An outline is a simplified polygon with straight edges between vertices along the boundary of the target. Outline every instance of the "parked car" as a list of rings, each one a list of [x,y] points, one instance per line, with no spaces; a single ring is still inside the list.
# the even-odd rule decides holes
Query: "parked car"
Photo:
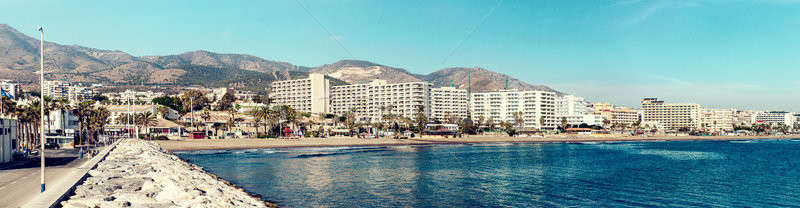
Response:
[[[51,142],[49,142],[45,144],[45,148],[48,149],[60,149],[60,145],[57,143]]]

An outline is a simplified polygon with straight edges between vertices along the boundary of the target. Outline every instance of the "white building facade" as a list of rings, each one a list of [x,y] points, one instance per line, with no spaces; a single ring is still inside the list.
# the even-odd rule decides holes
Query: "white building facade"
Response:
[[[452,120],[460,120],[468,117],[468,99],[467,91],[462,89],[457,89],[454,87],[431,88],[431,119],[446,123],[456,123]]]
[[[402,117],[412,119],[417,115],[420,107],[422,108],[422,114],[431,119],[431,84],[424,82],[392,83],[391,84],[384,80],[372,80],[367,82],[363,82],[351,85],[334,86],[331,90],[331,104],[333,113],[339,115],[344,115],[348,113],[353,113],[358,120],[362,122],[368,122],[383,121],[385,117],[390,116],[398,118]]]
[[[700,113],[700,129],[711,132],[730,132],[734,130],[733,126],[735,121],[735,117],[736,109],[702,109]]]
[[[667,103],[656,98],[644,98],[641,103],[642,109],[642,122],[652,122],[657,123],[668,130],[678,130],[683,129],[694,130],[698,129],[700,105],[693,103]]]
[[[553,130],[559,124],[560,120],[556,115],[556,95],[554,92],[542,91],[533,91],[503,90],[501,91],[477,93],[473,93],[471,97],[472,119],[478,119],[483,118],[488,122],[498,123],[501,121],[514,122],[514,113],[520,112],[524,121],[523,128],[532,128]]]
[[[757,124],[783,125],[789,126],[789,128],[793,128],[794,121],[796,121],[794,117],[794,113],[782,111],[771,111],[769,112],[758,112],[753,115],[753,119],[752,123]]]
[[[311,73],[308,78],[302,79],[297,79],[281,81],[276,81],[271,83],[271,90],[269,95],[272,100],[271,106],[277,106],[286,105],[299,112],[318,113],[326,113],[330,112],[330,101],[329,99],[331,87],[330,80],[326,78],[324,74]]]

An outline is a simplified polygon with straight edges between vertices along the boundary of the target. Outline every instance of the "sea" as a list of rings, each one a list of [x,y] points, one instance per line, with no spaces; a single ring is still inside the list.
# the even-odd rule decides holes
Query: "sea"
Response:
[[[776,140],[609,142],[563,143],[502,143],[356,147],[333,147],[190,151],[175,153],[180,157],[201,166],[206,170],[283,207],[796,207],[800,206],[800,139]]]

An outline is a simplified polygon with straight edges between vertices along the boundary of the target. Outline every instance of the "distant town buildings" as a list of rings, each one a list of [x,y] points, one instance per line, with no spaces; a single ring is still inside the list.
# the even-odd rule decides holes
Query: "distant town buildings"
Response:
[[[667,103],[657,98],[644,98],[641,103],[642,112],[642,122],[651,122],[659,124],[668,130],[694,130],[698,129],[700,105],[693,103]]]
[[[44,87],[42,93],[46,96],[48,96],[54,99],[67,99],[71,103],[76,103],[88,100],[99,94],[99,93],[95,91],[94,87],[89,86],[85,86],[68,82],[60,81],[45,81],[43,85]]]
[[[623,126],[627,127],[631,126],[640,120],[641,111],[639,110],[624,107],[620,107],[612,105],[608,103],[597,102],[589,105],[590,106],[590,110],[593,114],[602,116],[604,121],[608,123],[606,127],[617,126]]]
[[[19,85],[12,81],[8,80],[0,80],[0,97],[8,97],[12,99],[16,99],[18,95],[22,94],[21,93],[21,90],[19,86]]]
[[[473,93],[471,98],[472,118],[476,119],[483,118],[488,122],[498,123],[502,121],[509,122],[515,122],[514,113],[521,114],[524,128],[555,129],[560,120],[555,115],[556,109],[555,103],[556,95],[554,92],[544,91],[529,91],[507,90],[500,90],[502,91],[491,92]]]
[[[328,113],[330,110],[330,101],[329,99],[331,87],[330,80],[326,78],[324,74],[311,73],[308,78],[291,80],[277,81],[271,83],[270,97],[272,100],[272,106],[286,105],[300,112],[321,113]]]
[[[123,103],[131,101],[147,103],[148,104],[152,104],[152,100],[155,98],[165,96],[165,93],[161,92],[145,91],[134,91],[129,89],[123,92],[113,93],[108,93],[104,94],[111,100],[117,100]]]

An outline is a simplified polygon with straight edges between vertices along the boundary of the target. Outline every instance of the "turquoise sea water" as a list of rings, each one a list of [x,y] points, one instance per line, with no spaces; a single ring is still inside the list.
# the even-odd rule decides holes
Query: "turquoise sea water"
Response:
[[[800,140],[748,140],[744,141],[679,141],[645,142],[509,144],[440,145],[377,147],[296,148],[177,152],[179,156],[203,167],[207,170],[285,207],[560,207],[567,206],[590,207],[771,207],[800,206]]]

